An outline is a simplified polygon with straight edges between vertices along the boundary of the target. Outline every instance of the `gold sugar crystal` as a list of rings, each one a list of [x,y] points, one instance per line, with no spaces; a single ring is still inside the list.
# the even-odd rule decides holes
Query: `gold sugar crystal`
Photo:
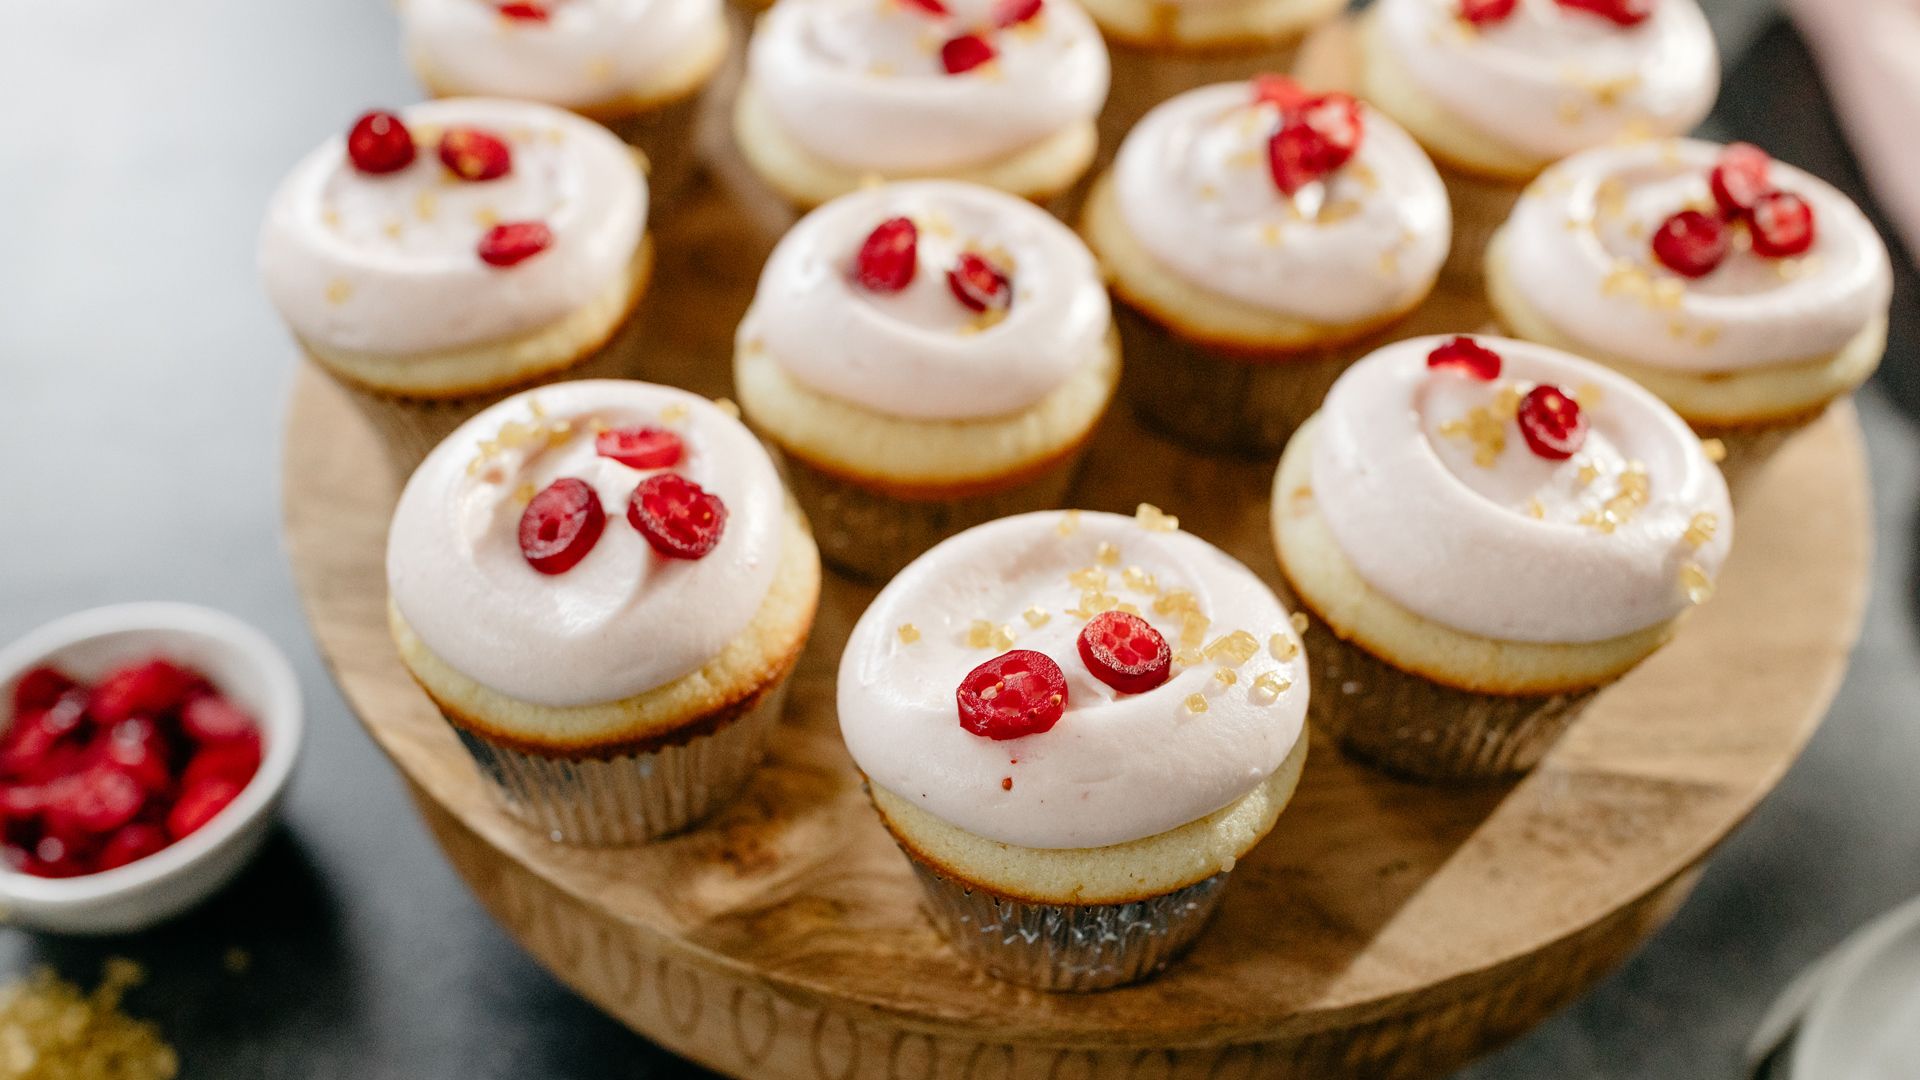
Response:
[[[1244,630],[1235,630],[1217,638],[1205,647],[1204,654],[1210,661],[1229,663],[1237,667],[1253,658],[1259,652],[1259,643],[1252,634]]]
[[[1213,677],[1217,681],[1221,682],[1223,686],[1232,687],[1237,681],[1237,674],[1233,669],[1226,667],[1219,667],[1215,672]]]
[[[1132,591],[1150,594],[1158,592],[1157,582],[1153,574],[1138,566],[1128,566],[1122,573],[1122,583],[1124,587]]]
[[[1284,662],[1292,661],[1299,653],[1299,645],[1292,637],[1280,633],[1276,633],[1270,636],[1268,645],[1270,653],[1275,659]]]
[[[1256,696],[1270,703],[1278,698],[1292,687],[1292,680],[1276,672],[1268,670],[1254,679],[1253,688]]]
[[[1184,702],[1185,708],[1192,714],[1203,714],[1208,711],[1209,705],[1204,695],[1196,692],[1188,695]]]
[[[1694,515],[1683,535],[1683,539],[1691,547],[1697,549],[1704,546],[1712,540],[1716,534],[1718,526],[1718,520],[1715,514],[1703,511]]]
[[[1713,597],[1715,589],[1714,582],[1698,564],[1689,562],[1682,565],[1680,572],[1680,582],[1689,601],[1694,604],[1704,604]]]
[[[1179,521],[1177,517],[1166,514],[1158,508],[1149,503],[1139,503],[1134,517],[1140,526],[1150,532],[1172,532],[1178,529]]]
[[[1051,618],[1050,614],[1037,606],[1031,606],[1022,613],[1023,618],[1031,628],[1038,628],[1044,626]]]
[[[900,641],[904,644],[913,644],[921,640],[921,632],[912,622],[900,624],[897,631]]]
[[[1069,583],[1082,591],[1104,590],[1108,583],[1108,575],[1097,567],[1089,566],[1071,572],[1068,576]]]
[[[1120,558],[1120,553],[1118,548],[1110,542],[1103,541],[1098,544],[1096,551],[1096,561],[1102,564],[1110,566],[1118,564]]]

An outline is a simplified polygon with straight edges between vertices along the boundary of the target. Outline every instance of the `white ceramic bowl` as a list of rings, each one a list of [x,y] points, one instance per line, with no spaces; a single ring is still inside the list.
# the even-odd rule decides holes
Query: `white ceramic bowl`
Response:
[[[152,856],[100,873],[61,879],[38,878],[0,866],[0,901],[6,921],[33,929],[72,934],[128,933],[151,927],[199,903],[228,883],[260,848],[284,791],[302,740],[303,712],[299,687],[287,659],[269,639],[248,624],[221,612],[184,603],[140,603],[94,609],[58,619],[0,650],[0,728],[11,721],[11,691],[22,673],[45,663],[88,683],[123,664],[159,655],[203,671],[223,693],[251,711],[262,725],[263,760],[256,774],[240,795],[205,826]]]

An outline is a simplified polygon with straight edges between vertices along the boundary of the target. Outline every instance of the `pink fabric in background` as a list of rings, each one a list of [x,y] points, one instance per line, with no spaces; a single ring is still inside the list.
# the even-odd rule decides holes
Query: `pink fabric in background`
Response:
[[[1838,112],[1877,201],[1899,231],[1908,252],[1920,260],[1920,0],[1787,0],[1786,4],[1814,52]]]

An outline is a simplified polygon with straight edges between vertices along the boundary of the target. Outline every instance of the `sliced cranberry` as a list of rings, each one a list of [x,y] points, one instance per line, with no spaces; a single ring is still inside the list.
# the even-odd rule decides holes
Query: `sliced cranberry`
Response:
[[[17,714],[51,708],[64,694],[76,685],[73,680],[57,669],[47,666],[41,666],[29,670],[16,681],[12,694],[13,713]]]
[[[44,815],[48,831],[69,840],[106,835],[132,821],[146,802],[148,792],[126,773],[103,763],[55,781],[48,786]]]
[[[1255,75],[1251,80],[1255,104],[1265,103],[1274,105],[1284,113],[1296,109],[1312,98],[1298,82],[1286,75],[1265,73]]]
[[[159,852],[168,846],[168,836],[158,825],[137,822],[123,827],[113,834],[102,847],[95,861],[95,869],[102,872],[124,866]]]
[[[1562,7],[1587,12],[1607,19],[1623,27],[1636,26],[1648,19],[1652,14],[1655,0],[1557,0]]]
[[[1542,384],[1532,389],[1521,401],[1517,417],[1518,423],[1528,445],[1537,456],[1551,460],[1565,460],[1578,451],[1584,443],[1587,432],[1587,421],[1577,402],[1558,387]]]
[[[1069,691],[1063,670],[1046,654],[1030,650],[1012,650],[981,663],[966,676],[955,693],[961,726],[970,733],[996,740],[1008,740],[1049,731],[1063,716]]]
[[[1774,191],[1760,198],[1753,206],[1749,219],[1754,252],[1762,256],[1776,258],[1797,256],[1810,250],[1816,238],[1815,218],[1812,206],[1799,196],[1786,192]]]
[[[72,770],[82,753],[80,744],[85,734],[85,712],[86,690],[76,689],[67,693],[52,707],[43,711],[16,716],[0,745],[0,773],[35,783],[51,780]]]
[[[511,150],[505,141],[490,133],[476,128],[453,128],[443,133],[438,150],[440,161],[460,179],[471,182],[490,181],[509,174],[512,166]]]
[[[94,688],[88,702],[88,711],[97,722],[110,725],[138,714],[155,714],[176,709],[204,682],[199,676],[165,660],[155,659],[145,663],[123,668],[109,674]]]
[[[635,469],[648,470],[668,468],[678,463],[684,455],[684,443],[680,436],[672,431],[648,425],[603,431],[596,436],[595,445],[597,454]]]
[[[229,699],[216,694],[205,694],[192,699],[181,711],[181,724],[186,733],[199,742],[215,742],[241,738],[257,734],[258,724],[252,715]]]
[[[1078,652],[1090,672],[1103,683],[1121,693],[1136,694],[1151,690],[1165,682],[1170,675],[1172,654],[1164,637],[1140,616],[1110,609],[1097,615],[1083,628],[1078,640]]]
[[[1308,184],[1326,177],[1348,162],[1359,147],[1364,130],[1360,103],[1350,95],[1335,92],[1309,99],[1290,112],[1269,142],[1269,165],[1276,184],[1286,195],[1293,195]]]
[[[571,569],[592,550],[602,533],[605,522],[604,510],[594,489],[583,480],[562,477],[534,496],[524,511],[518,527],[518,541],[524,557],[535,570],[543,574],[558,575]]]
[[[902,0],[903,4],[908,8],[920,11],[924,14],[937,17],[943,17],[949,14],[949,10],[941,0]]]
[[[658,473],[640,482],[630,498],[627,514],[630,524],[641,533],[657,553],[666,558],[697,560],[709,554],[721,541],[727,519],[727,510],[721,499],[685,477],[672,473]]]
[[[550,247],[553,241],[552,231],[545,223],[537,221],[507,222],[496,224],[483,235],[477,247],[477,253],[483,262],[496,267],[510,267],[536,255]]]
[[[184,789],[179,799],[168,812],[166,819],[167,832],[176,842],[203,827],[240,794],[245,785],[225,778],[214,777]]]
[[[1708,275],[1722,263],[1730,251],[1731,238],[1725,225],[1720,219],[1695,210],[1685,210],[1670,216],[1655,232],[1651,242],[1652,252],[1660,263],[1676,273],[1689,278],[1699,278]]]
[[[948,40],[941,48],[941,59],[947,73],[957,75],[971,71],[995,59],[997,52],[993,45],[982,35],[970,32]]]
[[[549,21],[550,13],[544,4],[527,0],[513,0],[499,5],[497,10],[502,17],[512,20],[544,23]]]
[[[1502,357],[1497,353],[1481,345],[1471,337],[1457,336],[1435,348],[1428,356],[1427,365],[1430,369],[1455,369],[1481,381],[1491,381],[1499,377],[1502,369]]]
[[[948,273],[948,283],[953,294],[964,306],[975,312],[1004,311],[1010,307],[1013,299],[1010,278],[988,259],[974,252],[965,252],[960,255],[955,265]]]
[[[1769,176],[1771,159],[1767,152],[1753,144],[1741,142],[1729,145],[1723,149],[1710,173],[1710,189],[1724,217],[1733,220],[1746,217],[1757,201],[1771,190]]]
[[[854,277],[860,286],[870,291],[881,293],[896,293],[906,288],[914,279],[917,267],[917,226],[907,217],[896,217],[883,222],[872,231],[864,242],[856,259]]]
[[[211,779],[218,778],[233,781],[245,785],[258,770],[262,757],[261,742],[255,737],[210,745],[197,752],[189,762],[182,774],[181,783],[182,790],[194,788]]]
[[[45,835],[34,844],[23,870],[36,876],[52,878],[66,878],[78,876],[91,872],[92,868],[84,859],[77,845],[54,835]]]
[[[1001,28],[1008,28],[1028,22],[1038,17],[1043,10],[1044,0],[1000,0],[996,7],[994,15],[994,26]]]
[[[144,717],[135,717],[118,723],[98,744],[98,757],[125,773],[149,793],[165,793],[172,789],[174,780],[171,763],[171,750],[165,737],[151,720]]]
[[[364,114],[356,120],[347,137],[347,151],[350,162],[360,172],[377,175],[394,172],[412,163],[416,155],[414,140],[400,117],[390,111],[376,110]]]
[[[1459,18],[1475,26],[1486,26],[1499,23],[1512,16],[1517,7],[1518,0],[1459,0]]]

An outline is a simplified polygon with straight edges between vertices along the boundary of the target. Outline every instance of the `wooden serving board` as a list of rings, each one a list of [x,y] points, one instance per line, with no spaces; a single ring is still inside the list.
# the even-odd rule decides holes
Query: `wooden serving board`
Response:
[[[817,625],[768,764],[730,810],[686,836],[628,851],[567,850],[526,831],[494,806],[454,736],[397,661],[385,630],[384,535],[398,487],[370,430],[330,381],[306,368],[295,384],[285,441],[286,541],[317,640],[364,725],[400,769],[447,856],[498,920],[561,979],[645,1036],[719,1071],[758,1080],[1433,1077],[1518,1034],[1574,998],[1628,953],[1683,899],[1701,862],[1775,784],[1818,724],[1842,675],[1864,604],[1869,510],[1857,421],[1844,406],[1803,434],[1742,497],[1736,546],[1718,599],[1691,617],[1677,641],[1601,697],[1541,768],[1519,784],[1450,790],[1393,782],[1317,741],[1296,799],[1265,842],[1239,864],[1217,920],[1187,960],[1149,984],[1089,996],[1051,996],[998,983],[956,959],[921,915],[912,876],[867,804],[837,734],[831,680],[845,637],[873,591],[828,574]],[[709,189],[665,219],[640,376],[727,395],[732,335],[772,238],[725,195]],[[1272,463],[1204,459],[1145,433],[1118,407],[1097,436],[1074,502],[1127,513],[1143,500],[1159,505],[1278,584],[1266,521]],[[1479,328],[1486,314],[1475,297],[1442,297],[1417,319],[1422,330]]]

